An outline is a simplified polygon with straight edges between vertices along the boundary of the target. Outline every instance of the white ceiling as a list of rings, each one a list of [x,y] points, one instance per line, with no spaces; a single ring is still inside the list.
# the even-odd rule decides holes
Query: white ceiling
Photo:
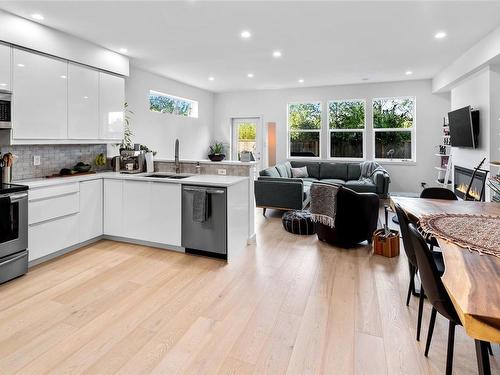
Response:
[[[30,19],[32,13],[41,13],[45,18],[42,23],[117,51],[122,47],[126,47],[134,65],[161,75],[216,92],[242,90],[359,83],[368,78],[370,82],[394,81],[412,79],[431,78],[488,33],[500,25],[500,1],[393,2],[369,1],[320,2],[306,1],[191,1],[172,2],[146,1],[18,1],[0,1],[0,8]],[[442,29],[449,35],[443,40],[436,40],[433,35]],[[241,40],[240,33],[244,29],[252,31],[250,40]],[[284,54],[279,60],[272,57],[273,50],[280,50]],[[404,75],[407,69],[415,73],[411,76]],[[256,75],[251,80],[246,76],[250,72]],[[297,82],[299,78],[306,80],[302,85]],[[209,76],[215,77],[215,81],[208,81]]]

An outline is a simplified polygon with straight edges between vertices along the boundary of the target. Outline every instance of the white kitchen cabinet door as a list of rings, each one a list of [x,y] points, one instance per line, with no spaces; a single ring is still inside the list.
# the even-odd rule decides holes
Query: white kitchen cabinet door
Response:
[[[124,236],[123,225],[123,216],[124,212],[123,207],[124,203],[123,190],[123,181],[119,180],[105,179],[104,182],[104,234],[115,236]]]
[[[181,184],[174,184],[157,182],[153,182],[151,186],[151,202],[150,211],[151,233],[150,241],[168,245],[181,246]]]
[[[13,139],[42,139],[58,140],[67,138],[67,71],[68,63],[63,61],[17,49],[13,49],[13,80],[12,84],[13,92],[13,114],[12,118],[13,128]]]
[[[70,63],[68,67],[68,139],[99,139],[99,72],[89,68]]]
[[[124,78],[101,72],[99,72],[99,119],[100,139],[110,140],[121,140],[123,136],[124,124],[124,115],[123,111],[124,103]]]
[[[30,225],[28,229],[28,239],[29,261],[31,261],[46,256],[74,245],[78,243],[78,213],[77,213],[44,222]]]
[[[146,181],[124,181],[123,193],[124,201],[124,229],[125,237],[146,241],[150,241],[151,225],[150,213],[151,191],[151,183]]]
[[[79,234],[79,242],[83,242],[102,235],[103,233],[103,190],[102,179],[86,181],[80,183],[80,195]]]
[[[7,45],[0,44],[0,90],[4,90],[11,91],[11,47]]]

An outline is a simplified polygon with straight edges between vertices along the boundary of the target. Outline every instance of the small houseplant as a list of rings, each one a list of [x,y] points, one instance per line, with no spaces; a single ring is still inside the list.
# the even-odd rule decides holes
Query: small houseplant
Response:
[[[209,152],[208,156],[211,161],[220,161],[224,160],[225,156],[225,144],[222,142],[217,141],[213,141],[211,145],[209,147]]]

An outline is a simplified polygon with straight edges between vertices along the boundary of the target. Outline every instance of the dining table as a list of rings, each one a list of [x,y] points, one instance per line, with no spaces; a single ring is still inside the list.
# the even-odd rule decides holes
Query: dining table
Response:
[[[491,372],[488,353],[488,343],[495,343],[500,344],[500,257],[488,254],[482,254],[460,246],[443,238],[435,237],[443,254],[445,269],[442,279],[444,285],[454,305],[466,334],[475,340],[476,354],[479,374],[489,375]],[[436,214],[459,214],[500,216],[500,203],[491,202],[462,201],[401,197],[392,195],[391,200],[392,208],[396,203],[404,210],[412,221],[417,222],[425,215]]]

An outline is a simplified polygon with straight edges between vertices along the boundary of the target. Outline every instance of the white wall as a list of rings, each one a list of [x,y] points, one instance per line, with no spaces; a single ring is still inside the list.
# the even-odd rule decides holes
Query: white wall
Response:
[[[326,106],[328,100],[337,99],[367,99],[367,158],[373,157],[372,135],[371,102],[374,97],[416,96],[416,163],[398,164],[388,164],[384,165],[391,175],[391,191],[421,192],[420,182],[427,182],[428,186],[433,185],[436,178],[436,171],[433,167],[438,165],[438,160],[434,155],[437,151],[437,146],[441,141],[441,129],[443,118],[450,109],[449,94],[432,94],[432,87],[431,80],[412,81],[304,88],[275,90],[263,90],[215,94],[214,117],[214,138],[223,139],[229,143],[231,118],[236,117],[261,116],[264,124],[268,122],[277,122],[277,160],[282,161],[286,159],[287,136],[287,103],[302,101],[321,101],[323,108],[323,123],[326,128]],[[326,134],[322,134],[322,156],[326,159],[327,152],[326,141]]]
[[[131,126],[134,134],[133,141],[145,145],[158,152],[156,159],[164,158],[169,159],[174,159],[174,148],[175,138],[180,140],[180,159],[206,159],[209,143],[212,139],[213,121],[213,93],[144,71],[131,66],[130,75],[126,80],[125,93],[129,107],[134,113],[131,120]],[[199,118],[194,118],[151,112],[149,108],[149,90],[153,90],[198,101],[199,105]]]

